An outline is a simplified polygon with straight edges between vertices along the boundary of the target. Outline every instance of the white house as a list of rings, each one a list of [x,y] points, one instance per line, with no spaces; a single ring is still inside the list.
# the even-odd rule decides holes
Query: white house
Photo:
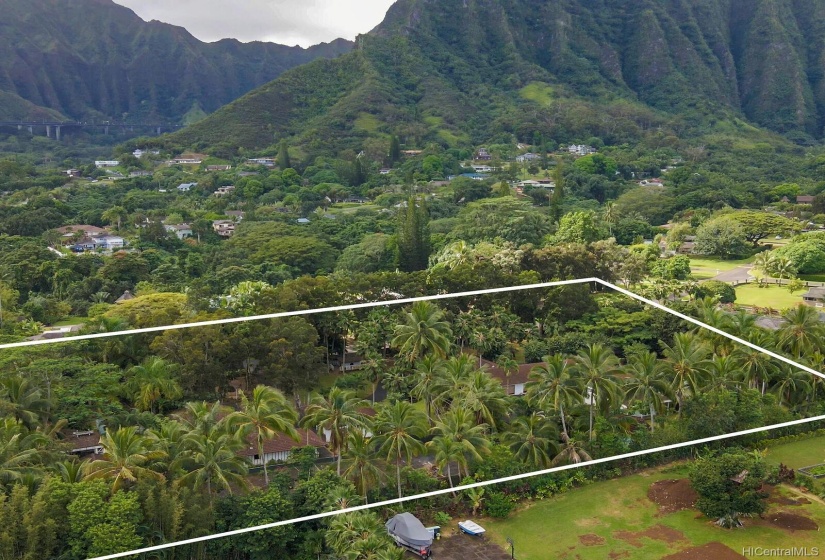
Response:
[[[214,196],[219,197],[221,197],[227,195],[231,193],[235,190],[235,186],[233,185],[227,185],[229,186],[224,186],[220,187],[215,191]]]
[[[120,163],[119,161],[113,160],[100,160],[94,162],[96,167],[98,168],[113,167],[117,167]]]
[[[230,237],[234,234],[236,225],[233,220],[217,220],[213,222],[213,229],[219,236],[226,237]]]
[[[189,192],[192,188],[197,186],[199,184],[197,183],[181,183],[176,189],[180,192]]]
[[[125,241],[122,237],[110,235],[95,237],[96,249],[108,250],[110,251],[122,249],[125,245]]]
[[[596,152],[597,150],[591,146],[585,145],[569,145],[568,148],[569,153],[576,155],[583,156],[591,154]]]
[[[253,165],[262,165],[268,167],[275,167],[275,162],[274,158],[266,157],[262,157],[260,158],[252,158],[247,160],[247,163]]]
[[[525,153],[527,154],[520,155],[515,158],[516,162],[522,163],[536,161],[541,160],[541,156],[539,154],[531,153]]]
[[[163,226],[167,232],[174,233],[180,240],[184,239],[193,235],[193,233],[191,225],[183,223],[185,224],[170,224]]]

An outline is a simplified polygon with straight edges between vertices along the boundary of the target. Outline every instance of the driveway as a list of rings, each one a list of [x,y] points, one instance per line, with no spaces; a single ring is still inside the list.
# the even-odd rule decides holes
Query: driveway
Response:
[[[463,534],[458,534],[453,536],[443,538],[434,542],[432,548],[434,560],[510,560],[510,554],[491,542],[487,538],[473,537]],[[415,558],[415,554],[407,553],[404,558]]]
[[[714,280],[731,283],[732,282],[745,282],[754,278],[749,274],[753,267],[749,264],[744,266],[740,266],[734,269],[720,273],[711,279]]]

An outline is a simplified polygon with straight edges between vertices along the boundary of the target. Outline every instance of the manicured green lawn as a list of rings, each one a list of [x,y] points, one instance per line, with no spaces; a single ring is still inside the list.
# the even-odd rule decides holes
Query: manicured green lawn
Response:
[[[722,272],[728,271],[750,262],[752,258],[733,260],[724,260],[712,257],[695,257],[691,256],[691,268],[693,276],[697,279],[701,280],[711,278]]]
[[[791,293],[784,287],[780,287],[775,285],[760,288],[757,284],[744,284],[736,287],[736,294],[737,298],[735,303],[748,306],[767,307],[778,310],[794,307],[802,303],[801,295],[807,291],[807,289]]]
[[[767,448],[766,460],[774,464],[782,463],[791,468],[795,469],[821,463],[825,463],[825,436],[808,439],[776,446]]]
[[[581,558],[585,559],[630,558],[641,560],[653,560],[695,546],[717,541],[740,553],[746,547],[785,548],[795,546],[822,546],[822,534],[817,531],[797,531],[793,533],[768,525],[763,521],[745,519],[745,529],[729,530],[719,528],[692,509],[659,516],[657,506],[646,497],[650,485],[658,480],[686,478],[686,470],[672,470],[668,472],[654,471],[610,481],[595,483],[546,500],[535,502],[502,521],[487,519],[478,520],[493,540],[507,550],[506,537],[513,538],[518,560],[549,560],[559,558]],[[769,512],[782,510],[811,518],[821,527],[825,526],[825,506],[817,502],[800,506],[770,506]],[[634,544],[620,537],[619,531],[637,532],[648,531],[645,536],[636,536]],[[579,540],[584,535],[595,535],[604,543],[587,546]],[[670,541],[663,539],[660,525],[673,530]]]
[[[57,327],[77,325],[82,324],[89,319],[85,317],[69,317],[61,321],[55,323],[51,326]]]

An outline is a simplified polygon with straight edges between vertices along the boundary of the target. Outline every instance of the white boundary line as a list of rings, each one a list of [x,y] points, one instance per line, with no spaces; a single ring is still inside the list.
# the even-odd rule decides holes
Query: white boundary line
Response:
[[[237,317],[199,322],[144,328],[106,333],[98,333],[73,337],[2,344],[0,350],[48,344],[65,343],[100,338],[138,334],[251,321],[393,305],[400,305],[422,301],[438,300],[499,293],[503,293],[593,282],[597,283],[705,329],[768,355],[785,363],[825,379],[825,374],[758,346],[632,292],[598,278],[578,279],[499,288],[493,288],[448,294],[440,294],[393,300],[355,304],[244,317]],[[557,467],[410,496],[287,520],[169,543],[94,558],[89,560],[108,560],[236,535],[373,508],[441,495],[453,492],[609,462],[722,440],[765,431],[825,420],[825,415],[788,422],[644,450]]]
[[[100,338],[104,338],[190,328],[252,321],[306,315],[328,312],[333,312],[393,305],[402,305],[415,302],[456,298],[499,293],[515,292],[524,290],[545,288],[594,282],[602,282],[596,278],[580,279],[476,290],[456,293],[441,294],[372,302],[276,313],[244,317],[236,317],[198,322],[141,328],[129,330],[99,333],[54,339],[49,339],[0,344],[0,350],[49,344],[66,343]]]
[[[766,431],[825,420],[825,415],[797,420],[716,436],[613,456],[516,475],[443,489],[407,497],[399,498],[332,511],[246,528],[169,543],[93,558],[88,560],[108,560],[180,546],[212,540],[308,521],[374,508],[383,507],[408,501],[422,499],[489,485],[518,480],[557,472],[631,458],[676,449],[713,442]]]

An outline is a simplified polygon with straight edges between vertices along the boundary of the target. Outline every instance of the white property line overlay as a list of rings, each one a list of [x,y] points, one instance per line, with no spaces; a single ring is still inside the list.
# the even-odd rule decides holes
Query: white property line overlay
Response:
[[[277,313],[246,317],[237,317],[206,321],[84,335],[72,337],[2,344],[0,350],[48,344],[55,344],[94,339],[234,323],[394,305],[401,305],[415,302],[456,298],[590,283],[597,283],[700,327],[770,356],[792,366],[825,379],[825,374],[718,329],[630,291],[595,277],[581,279],[541,283],[408,298]],[[777,429],[825,420],[824,415],[751,429],[608,457],[485,481],[399,498],[287,520],[169,543],[93,558],[89,560],[109,560],[201,542],[368,509],[393,505],[407,501],[427,498],[449,493],[609,462],[615,461]]]
[[[388,506],[408,501],[428,498],[455,492],[538,476],[656,453],[686,447],[698,445],[788,427],[825,420],[825,414],[815,417],[797,420],[710,437],[607,457],[520,474],[487,481],[483,481],[429,492],[406,497],[398,498],[337,510],[246,528],[138,549],[131,551],[112,554],[93,558],[88,560],[109,560],[222,538],[303,522],[369,509]]]

